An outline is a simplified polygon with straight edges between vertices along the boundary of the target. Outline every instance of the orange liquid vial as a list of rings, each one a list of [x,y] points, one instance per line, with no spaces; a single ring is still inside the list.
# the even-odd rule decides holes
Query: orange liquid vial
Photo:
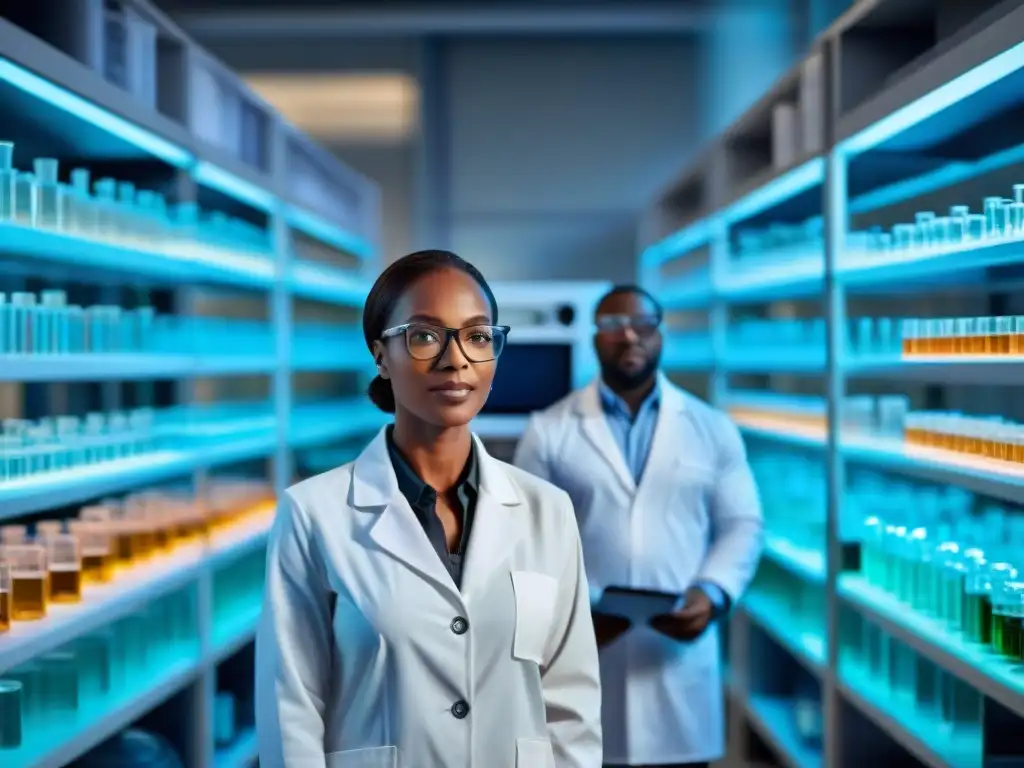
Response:
[[[11,598],[10,591],[0,591],[0,634],[9,631],[11,624]]]

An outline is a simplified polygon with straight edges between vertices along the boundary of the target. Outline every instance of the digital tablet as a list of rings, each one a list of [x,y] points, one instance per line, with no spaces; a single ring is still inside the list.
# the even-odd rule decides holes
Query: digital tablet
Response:
[[[629,619],[633,625],[645,624],[655,616],[674,612],[683,605],[683,595],[653,590],[611,586],[605,589],[593,610],[596,612],[619,616]]]

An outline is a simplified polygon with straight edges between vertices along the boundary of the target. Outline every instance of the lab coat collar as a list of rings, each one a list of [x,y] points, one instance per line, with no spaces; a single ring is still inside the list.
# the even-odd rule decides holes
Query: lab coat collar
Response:
[[[615,440],[603,410],[601,396],[601,380],[599,376],[578,393],[575,407],[583,433],[594,449],[608,465],[625,490],[632,495],[637,491],[636,482]],[[659,412],[652,455],[664,440],[659,438],[659,434],[665,430],[662,425],[686,407],[683,392],[671,382],[659,371],[656,385],[659,399]],[[645,470],[645,476],[650,473]]]
[[[387,427],[384,427],[356,459],[353,470],[352,485],[352,503],[358,507],[370,507],[386,505],[402,493],[388,452],[387,439]],[[474,450],[478,465],[480,492],[494,499],[501,506],[513,506],[522,502],[516,487],[500,462],[490,456],[477,436],[473,434]]]
[[[385,427],[354,461],[351,497],[352,505],[375,515],[369,526],[370,536],[377,545],[435,584],[437,588],[447,593],[457,604],[469,599],[473,593],[481,589],[489,577],[498,572],[525,533],[521,515],[509,514],[510,508],[521,504],[520,494],[502,464],[487,454],[480,440],[474,435],[475,450],[479,463],[480,491],[464,564],[461,590],[457,587],[427,538],[409,503],[401,492],[388,451]]]

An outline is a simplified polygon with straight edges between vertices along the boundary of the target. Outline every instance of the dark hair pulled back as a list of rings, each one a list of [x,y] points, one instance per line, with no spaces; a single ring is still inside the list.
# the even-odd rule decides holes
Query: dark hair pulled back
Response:
[[[391,263],[379,276],[370,290],[364,305],[362,324],[365,343],[372,352],[373,344],[390,325],[395,306],[410,287],[422,277],[441,269],[454,269],[465,273],[477,282],[487,298],[491,308],[491,322],[498,323],[498,309],[493,292],[478,269],[454,253],[443,250],[422,250],[407,255]],[[378,375],[370,382],[367,392],[369,398],[377,408],[386,413],[395,413],[396,403],[391,382]]]

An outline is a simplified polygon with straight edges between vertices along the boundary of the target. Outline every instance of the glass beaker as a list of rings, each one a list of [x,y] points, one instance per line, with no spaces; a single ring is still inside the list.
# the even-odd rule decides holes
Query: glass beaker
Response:
[[[46,537],[43,543],[47,550],[50,578],[50,598],[55,603],[78,603],[82,596],[82,583],[81,556],[78,539],[74,534],[61,533]]]
[[[33,226],[40,228],[59,231],[62,227],[62,191],[58,180],[59,170],[59,161],[52,158],[36,158],[33,163],[33,170],[35,179],[32,202],[32,220]]]
[[[110,582],[114,578],[115,568],[115,559],[111,544],[110,523],[90,520],[75,520],[69,522],[70,532],[77,537],[81,551],[83,580],[89,584],[101,584]]]
[[[4,553],[10,569],[11,587],[11,616],[14,621],[29,621],[43,619],[46,615],[49,595],[48,572],[45,547],[34,544],[4,545]]]

